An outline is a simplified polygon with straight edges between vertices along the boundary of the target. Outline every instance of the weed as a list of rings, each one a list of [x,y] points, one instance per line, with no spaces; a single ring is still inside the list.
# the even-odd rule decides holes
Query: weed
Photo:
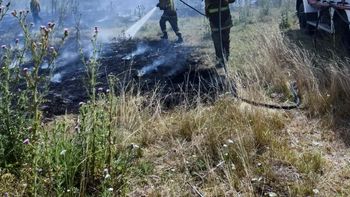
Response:
[[[100,87],[97,77],[100,66],[99,58],[98,27],[92,39],[93,51],[92,56],[81,58],[87,71],[86,84],[90,100],[81,104],[78,114],[57,117],[51,122],[43,122],[40,107],[44,100],[49,72],[42,74],[38,72],[43,62],[48,60],[51,69],[59,52],[57,47],[52,51],[52,27],[43,27],[38,35],[32,35],[26,25],[26,12],[13,12],[22,28],[26,39],[12,46],[5,46],[1,48],[0,95],[0,193],[5,195],[24,196],[112,196],[141,195],[188,196],[200,193],[209,196],[267,195],[304,196],[315,195],[320,190],[324,196],[348,195],[349,191],[343,185],[348,186],[348,164],[339,159],[332,163],[338,168],[332,169],[326,165],[334,155],[325,155],[324,146],[310,146],[318,135],[311,120],[321,119],[326,116],[333,120],[346,116],[349,108],[349,71],[346,60],[333,57],[319,62],[322,56],[293,43],[287,36],[287,30],[282,32],[275,21],[251,24],[254,10],[250,7],[240,9],[240,17],[233,30],[232,43],[232,57],[228,63],[231,77],[237,82],[239,94],[258,101],[289,103],[291,98],[288,88],[288,82],[297,81],[304,107],[303,111],[290,112],[269,110],[245,105],[227,96],[223,96],[211,105],[200,103],[196,107],[181,105],[171,110],[162,108],[162,101],[157,99],[157,90],[146,96],[129,92],[137,92],[137,88],[127,91],[116,92],[115,85],[119,79],[115,76],[108,76],[108,89]],[[209,30],[200,35],[191,35],[192,30],[208,30],[208,25],[197,18],[191,18],[188,32],[184,28],[184,34],[195,40],[188,44],[199,46],[204,54],[212,54]],[[33,68],[22,68],[25,53],[30,53]],[[155,22],[142,30],[148,36],[155,36]],[[273,16],[274,10],[269,8],[261,13]],[[286,26],[291,16],[287,14],[281,23]],[[75,30],[79,31],[79,18],[77,17]],[[62,39],[69,35],[67,30]],[[321,134],[329,128],[322,128]],[[183,19],[183,26],[188,23]],[[24,42],[24,48],[19,43]]]
[[[9,2],[5,5],[3,5],[3,0],[0,0],[0,23],[4,17],[7,13],[10,7],[11,3]]]

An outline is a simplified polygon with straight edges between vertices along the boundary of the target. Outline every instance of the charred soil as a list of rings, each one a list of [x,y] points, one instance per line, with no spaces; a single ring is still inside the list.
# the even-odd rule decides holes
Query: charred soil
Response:
[[[171,107],[180,104],[194,104],[199,98],[203,101],[209,102],[214,101],[217,96],[218,90],[222,89],[221,83],[218,79],[215,69],[209,67],[204,60],[203,56],[197,52],[193,47],[171,43],[163,40],[121,40],[103,45],[99,59],[99,71],[97,75],[98,84],[97,89],[105,91],[111,88],[115,89],[116,94],[120,94],[126,90],[135,94],[140,94],[144,96],[150,96],[156,91],[159,98],[165,107]],[[54,76],[60,75],[60,79],[51,83],[47,102],[45,107],[47,115],[58,115],[66,113],[75,113],[79,108],[79,103],[88,101],[87,89],[85,85],[86,77],[86,69],[79,56],[75,56],[69,63],[56,69]],[[108,78],[113,75],[117,79],[115,84],[108,84]]]

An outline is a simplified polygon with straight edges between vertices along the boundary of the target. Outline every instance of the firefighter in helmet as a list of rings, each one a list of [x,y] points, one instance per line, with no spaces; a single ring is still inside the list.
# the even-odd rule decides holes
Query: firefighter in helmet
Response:
[[[224,60],[228,60],[230,51],[230,30],[233,25],[231,17],[231,13],[230,11],[229,4],[235,2],[235,0],[205,0],[205,11],[208,18],[209,18],[212,35],[212,39],[214,43],[215,51],[218,62],[216,65],[216,69],[217,69],[220,75],[225,75]],[[221,4],[221,9],[220,7]]]
[[[183,42],[182,34],[180,32],[178,26],[178,20],[177,13],[175,7],[174,0],[159,0],[159,2],[156,6],[160,8],[159,9],[164,11],[162,17],[161,15],[160,23],[160,27],[162,31],[163,35],[161,38],[164,39],[168,39],[168,35],[166,29],[166,22],[168,21],[170,24],[173,30],[177,36],[178,38],[177,42],[179,43]]]
[[[41,8],[40,9],[40,4],[39,0],[31,0],[30,4],[30,8],[32,13],[34,24],[38,24],[42,20],[40,16],[39,15]]]

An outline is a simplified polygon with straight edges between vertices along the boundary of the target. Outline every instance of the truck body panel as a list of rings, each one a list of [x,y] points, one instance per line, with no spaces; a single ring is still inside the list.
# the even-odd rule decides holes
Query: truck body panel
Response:
[[[334,40],[350,53],[350,0],[296,0],[296,6],[297,14],[299,21],[300,28],[307,32],[312,34],[320,30],[328,33],[334,36]]]
[[[315,13],[319,10],[311,6],[308,2],[308,0],[303,0],[304,8],[304,12],[307,13]]]

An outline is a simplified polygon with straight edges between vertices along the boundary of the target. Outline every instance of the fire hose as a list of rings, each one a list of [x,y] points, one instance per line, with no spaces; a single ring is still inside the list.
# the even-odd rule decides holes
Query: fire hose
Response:
[[[294,105],[286,105],[270,104],[262,103],[250,100],[239,96],[232,83],[231,80],[227,80],[229,84],[228,84],[231,95],[241,101],[254,106],[270,108],[271,109],[279,109],[288,110],[295,109],[299,108],[301,104],[301,100],[299,96],[298,95],[297,86],[296,82],[291,83],[290,88],[292,95],[294,99]],[[226,65],[225,61],[227,61],[224,54],[222,39],[222,20],[221,22],[222,16],[221,10],[222,6],[222,0],[219,0],[219,6],[218,10],[219,14],[219,36],[221,51],[223,59],[222,63],[225,71],[226,78],[228,78],[227,66]],[[181,2],[185,5],[192,9],[203,16],[207,17],[207,16],[195,8],[188,4],[182,0],[178,0]]]
[[[187,3],[182,0],[178,0],[181,2],[185,5],[193,10],[199,14],[205,17],[206,17],[206,15],[197,9]]]

